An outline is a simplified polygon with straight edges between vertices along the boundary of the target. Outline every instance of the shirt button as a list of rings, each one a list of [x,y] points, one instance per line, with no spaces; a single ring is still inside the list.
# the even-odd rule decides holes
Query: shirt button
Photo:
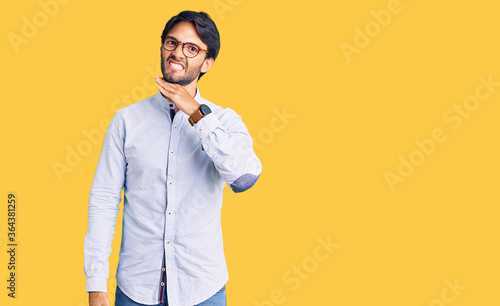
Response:
[[[177,129],[177,126],[174,126],[174,129]]]
[[[198,131],[201,133],[202,131],[202,129],[200,127]]]
[[[173,214],[169,211],[168,214],[169,215]]]
[[[173,183],[174,182],[169,182],[169,185],[172,185]]]
[[[164,286],[164,282],[161,282],[161,286]]]
[[[168,244],[170,244],[170,241],[165,242]]]
[[[172,154],[174,154],[174,151],[169,152]]]
[[[162,271],[165,271],[165,268],[162,268]]]

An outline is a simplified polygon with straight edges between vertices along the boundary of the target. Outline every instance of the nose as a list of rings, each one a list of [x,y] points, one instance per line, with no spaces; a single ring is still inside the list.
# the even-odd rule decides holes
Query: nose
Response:
[[[182,51],[183,47],[183,45],[184,44],[180,43],[175,47],[175,49],[171,51],[172,53],[175,57],[176,58],[182,58],[184,57],[183,50]]]

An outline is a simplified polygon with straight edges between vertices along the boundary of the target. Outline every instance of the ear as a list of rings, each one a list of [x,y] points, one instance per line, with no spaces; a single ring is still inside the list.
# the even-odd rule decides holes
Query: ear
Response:
[[[201,68],[201,72],[205,73],[209,71],[209,69],[213,66],[214,62],[214,61],[213,57],[208,57],[210,58],[205,59],[203,63]]]

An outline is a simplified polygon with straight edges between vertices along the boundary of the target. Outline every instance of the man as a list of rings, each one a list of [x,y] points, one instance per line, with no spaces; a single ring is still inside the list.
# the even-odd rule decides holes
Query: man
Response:
[[[234,192],[242,192],[254,185],[261,172],[261,164],[254,152],[252,139],[240,116],[230,109],[221,107],[201,97],[196,81],[213,66],[220,47],[219,32],[210,17],[204,12],[183,11],[170,19],[163,30],[160,49],[163,78],[156,77],[159,92],[151,97],[120,109],[111,120],[104,141],[89,197],[88,231],[84,242],[86,286],[90,306],[110,305],[106,293],[109,273],[109,258],[123,187],[124,191],[123,232],[117,273],[116,306],[132,305],[226,305],[225,286],[228,276],[223,248],[220,218],[222,203],[222,192],[226,182]]]

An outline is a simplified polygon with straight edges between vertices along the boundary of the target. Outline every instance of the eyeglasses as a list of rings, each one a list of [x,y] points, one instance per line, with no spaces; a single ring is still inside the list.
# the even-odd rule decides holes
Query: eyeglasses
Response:
[[[208,53],[208,50],[201,49],[199,46],[193,43],[185,42],[181,42],[171,37],[166,37],[162,46],[165,50],[170,51],[174,51],[180,43],[181,45],[182,43],[182,50],[184,55],[188,58],[193,58],[197,56],[200,51],[204,51]],[[162,40],[164,39],[163,35],[162,37],[161,36]]]

